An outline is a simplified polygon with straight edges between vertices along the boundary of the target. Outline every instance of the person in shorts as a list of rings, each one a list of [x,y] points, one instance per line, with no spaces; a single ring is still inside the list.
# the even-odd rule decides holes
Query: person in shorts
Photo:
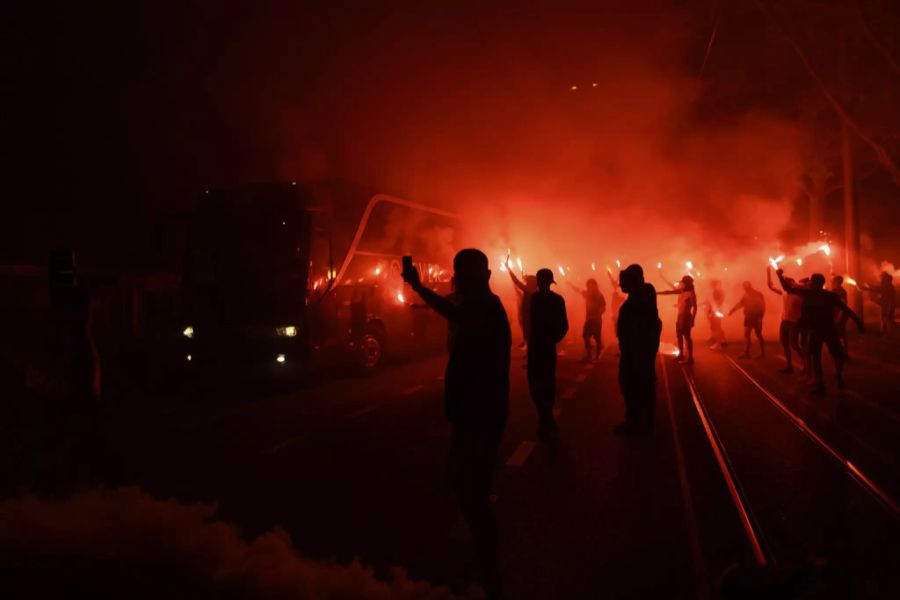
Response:
[[[693,277],[686,275],[681,280],[679,286],[672,286],[673,290],[659,291],[656,295],[678,295],[676,325],[676,333],[679,352],[677,361],[687,364],[694,364],[692,331],[695,321],[698,306]]]

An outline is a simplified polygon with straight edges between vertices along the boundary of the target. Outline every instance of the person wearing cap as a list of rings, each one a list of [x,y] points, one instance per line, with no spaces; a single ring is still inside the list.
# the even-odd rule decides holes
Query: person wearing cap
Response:
[[[553,273],[550,269],[542,268],[536,274],[538,290],[531,296],[530,317],[531,322],[527,361],[527,376],[530,394],[537,410],[539,422],[537,433],[539,438],[546,441],[557,428],[553,412],[555,397],[555,382],[557,355],[556,345],[564,338],[568,330],[568,323],[564,298],[551,290],[550,286],[555,283]]]
[[[679,354],[676,360],[688,364],[694,364],[693,342],[691,332],[694,326],[698,307],[693,277],[686,275],[682,278],[679,287],[672,285],[672,289],[658,292],[657,295],[678,295],[677,305],[676,332]],[[688,352],[685,356],[685,346]]]
[[[659,349],[662,324],[659,318],[655,288],[644,280],[643,268],[634,263],[619,273],[620,287],[628,296],[621,308],[617,325],[617,336],[619,340],[620,356],[618,379],[625,403],[625,420],[615,426],[614,432],[629,435],[636,435],[651,432],[654,420],[656,383],[655,360]]]

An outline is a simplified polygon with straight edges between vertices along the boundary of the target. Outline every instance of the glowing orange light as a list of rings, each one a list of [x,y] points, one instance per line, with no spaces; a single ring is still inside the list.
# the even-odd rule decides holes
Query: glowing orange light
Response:
[[[618,269],[621,269],[621,263],[617,258],[615,262]]]
[[[657,265],[657,269],[661,270],[662,268],[662,262],[658,262]]]
[[[379,266],[374,270],[374,275],[377,276],[379,276],[382,272],[382,268],[383,267]]]
[[[851,285],[856,286],[858,285],[855,279],[851,278],[853,277],[846,276],[845,279],[845,281]]]
[[[578,88],[578,86],[576,85],[572,85],[570,88],[571,91],[576,91]]]
[[[561,276],[565,276],[566,274],[565,270],[562,265],[558,265],[558,270]]]
[[[690,270],[694,269],[693,261],[689,260],[685,263],[687,269]]]
[[[596,264],[597,263],[593,262],[591,264],[591,269],[592,271],[596,271]]]
[[[818,250],[822,252],[827,256],[831,256],[831,250],[829,245],[827,244],[822,244],[824,245],[820,246]]]
[[[398,292],[396,295],[396,298],[398,302],[402,304],[405,303],[405,298],[402,292]]]
[[[768,260],[772,268],[773,269],[777,270],[779,268],[777,263],[776,260],[771,257],[769,257]]]
[[[721,311],[716,311],[715,314],[715,316],[719,318],[723,318],[725,317],[724,313],[720,312]]]
[[[802,266],[803,264],[803,259],[799,257],[796,259],[796,263],[798,266]]]
[[[523,265],[523,263],[521,257],[518,257],[516,260],[517,265],[520,272],[524,272]]]

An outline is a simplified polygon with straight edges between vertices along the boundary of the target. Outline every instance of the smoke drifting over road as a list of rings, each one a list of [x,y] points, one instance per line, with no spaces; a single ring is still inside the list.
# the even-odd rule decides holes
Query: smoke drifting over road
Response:
[[[30,597],[56,596],[101,598],[182,596],[188,589],[194,597],[310,598],[439,599],[457,598],[447,590],[408,579],[402,569],[394,569],[390,582],[377,580],[371,570],[357,563],[342,565],[311,561],[296,554],[287,533],[277,529],[247,543],[234,525],[213,520],[215,507],[156,500],[134,488],[81,491],[63,502],[29,496],[4,500],[0,505],[0,554],[6,561],[4,580]],[[473,591],[470,597],[482,597]]]

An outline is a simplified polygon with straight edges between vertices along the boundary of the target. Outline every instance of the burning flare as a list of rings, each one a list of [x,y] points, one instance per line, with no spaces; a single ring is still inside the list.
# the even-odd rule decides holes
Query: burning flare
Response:
[[[725,314],[720,311],[715,311],[715,316],[718,318],[724,318],[725,316]]]
[[[657,264],[657,268],[658,270],[662,270],[662,262],[658,262]]]
[[[562,265],[558,265],[558,270],[561,276],[565,276],[566,275],[564,267]]]
[[[822,252],[827,256],[831,257],[831,250],[829,245],[827,244],[822,244],[824,245],[820,246],[818,250]]]
[[[689,260],[685,262],[687,270],[693,270],[694,268],[693,262],[690,260]]]
[[[399,303],[404,304],[405,302],[405,298],[402,292],[398,292],[396,295],[396,298]]]
[[[615,262],[618,269],[621,269],[621,264],[620,260],[616,259]]]

